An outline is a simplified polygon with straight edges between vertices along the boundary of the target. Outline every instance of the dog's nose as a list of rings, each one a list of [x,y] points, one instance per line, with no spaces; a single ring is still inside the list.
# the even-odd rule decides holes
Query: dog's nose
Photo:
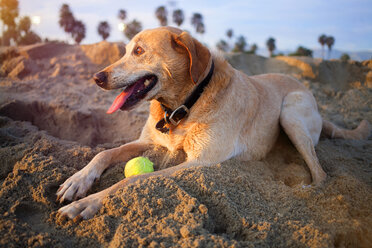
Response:
[[[94,79],[97,85],[101,87],[105,87],[107,83],[108,79],[107,72],[103,71],[102,71],[95,74]]]

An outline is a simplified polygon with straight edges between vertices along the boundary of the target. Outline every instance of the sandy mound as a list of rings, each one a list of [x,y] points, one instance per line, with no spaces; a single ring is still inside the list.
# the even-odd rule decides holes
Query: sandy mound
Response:
[[[372,247],[372,140],[362,141],[351,141],[322,139],[316,149],[320,162],[329,176],[325,186],[318,188],[304,187],[311,179],[306,164],[283,134],[276,147],[265,160],[245,163],[232,160],[206,168],[196,168],[178,172],[173,178],[155,177],[123,189],[105,199],[104,206],[93,219],[78,223],[58,218],[56,212],[61,205],[55,203],[57,186],[87,164],[98,152],[137,138],[148,113],[146,104],[130,112],[121,112],[114,115],[106,115],[105,111],[110,105],[117,92],[103,92],[90,80],[93,74],[111,62],[112,57],[118,58],[123,54],[122,45],[103,42],[83,47],[51,43],[18,48],[0,48],[1,71],[0,92],[0,224],[0,246],[9,247],[145,247],[333,247]],[[347,128],[355,127],[362,118],[372,121],[371,61],[343,63],[339,61],[324,61],[305,58],[291,58],[283,57],[271,59],[250,55],[227,55],[232,64],[250,75],[269,72],[282,72],[295,76],[313,91],[323,117]],[[123,178],[124,162],[105,172],[100,181],[95,184],[91,192],[99,191]],[[146,153],[158,166],[173,166],[179,158],[160,155],[165,151],[161,147]]]
[[[249,75],[253,75],[265,73],[283,73],[292,75],[300,79],[307,79],[321,83],[331,87],[334,91],[345,90],[356,87],[365,87],[372,88],[372,60],[361,62],[354,61],[346,62],[342,62],[338,60],[333,60],[329,61],[320,59],[315,59],[307,57],[291,57],[279,56],[275,58],[266,58],[254,55],[228,54],[227,57],[231,64],[238,69],[243,71]]]
[[[82,45],[81,48],[82,50],[91,61],[96,64],[106,66],[111,64],[115,62],[121,58],[124,53],[125,55],[125,45],[122,43],[110,43],[106,41],[104,41],[94,44],[86,45]]]

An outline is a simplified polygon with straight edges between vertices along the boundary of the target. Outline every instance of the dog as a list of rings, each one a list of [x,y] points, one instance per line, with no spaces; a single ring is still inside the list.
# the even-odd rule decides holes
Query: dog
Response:
[[[75,220],[92,218],[102,205],[104,197],[128,185],[152,176],[160,175],[170,177],[175,171],[196,166],[206,166],[223,162],[233,157],[246,161],[263,159],[272,148],[282,128],[305,161],[311,173],[313,184],[320,185],[325,181],[327,176],[318,161],[314,147],[318,142],[321,131],[330,138],[365,139],[370,135],[370,124],[364,119],[355,130],[341,129],[330,122],[322,119],[318,111],[316,102],[311,92],[293,77],[281,74],[264,74],[250,77],[235,69],[220,55],[211,53],[209,49],[196,40],[189,33],[168,26],[140,32],[127,45],[125,55],[118,61],[96,74],[94,78],[98,86],[106,90],[123,89],[122,93],[117,97],[107,112],[111,114],[118,110],[130,110],[143,101],[150,101],[150,113],[139,139],[116,148],[99,152],[87,166],[66,180],[57,191],[57,201],[74,200],[82,198],[59,209],[60,214]],[[185,162],[172,167],[150,173],[127,178],[102,191],[85,197],[93,182],[113,163],[128,160],[141,154],[154,145],[160,145],[172,152],[183,150],[187,157]]]

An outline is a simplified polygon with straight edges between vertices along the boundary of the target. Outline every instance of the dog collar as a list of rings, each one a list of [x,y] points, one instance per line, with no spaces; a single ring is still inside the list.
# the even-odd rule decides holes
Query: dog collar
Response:
[[[163,133],[169,133],[169,125],[177,126],[181,121],[184,118],[189,114],[191,108],[196,102],[199,98],[210,81],[212,77],[214,69],[214,63],[212,59],[211,67],[208,74],[202,82],[198,84],[182,105],[181,105],[173,111],[169,108],[162,104],[161,105],[164,112],[164,118],[159,121],[156,125],[157,130]]]

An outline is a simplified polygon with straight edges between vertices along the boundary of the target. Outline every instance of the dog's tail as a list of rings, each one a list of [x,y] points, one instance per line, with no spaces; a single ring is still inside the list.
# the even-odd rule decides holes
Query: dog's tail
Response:
[[[323,134],[327,137],[331,138],[348,139],[355,139],[357,140],[368,139],[371,130],[369,122],[366,120],[362,120],[358,127],[352,130],[349,130],[338,127],[334,124],[328,121],[324,120],[323,119],[322,130],[322,134]]]

